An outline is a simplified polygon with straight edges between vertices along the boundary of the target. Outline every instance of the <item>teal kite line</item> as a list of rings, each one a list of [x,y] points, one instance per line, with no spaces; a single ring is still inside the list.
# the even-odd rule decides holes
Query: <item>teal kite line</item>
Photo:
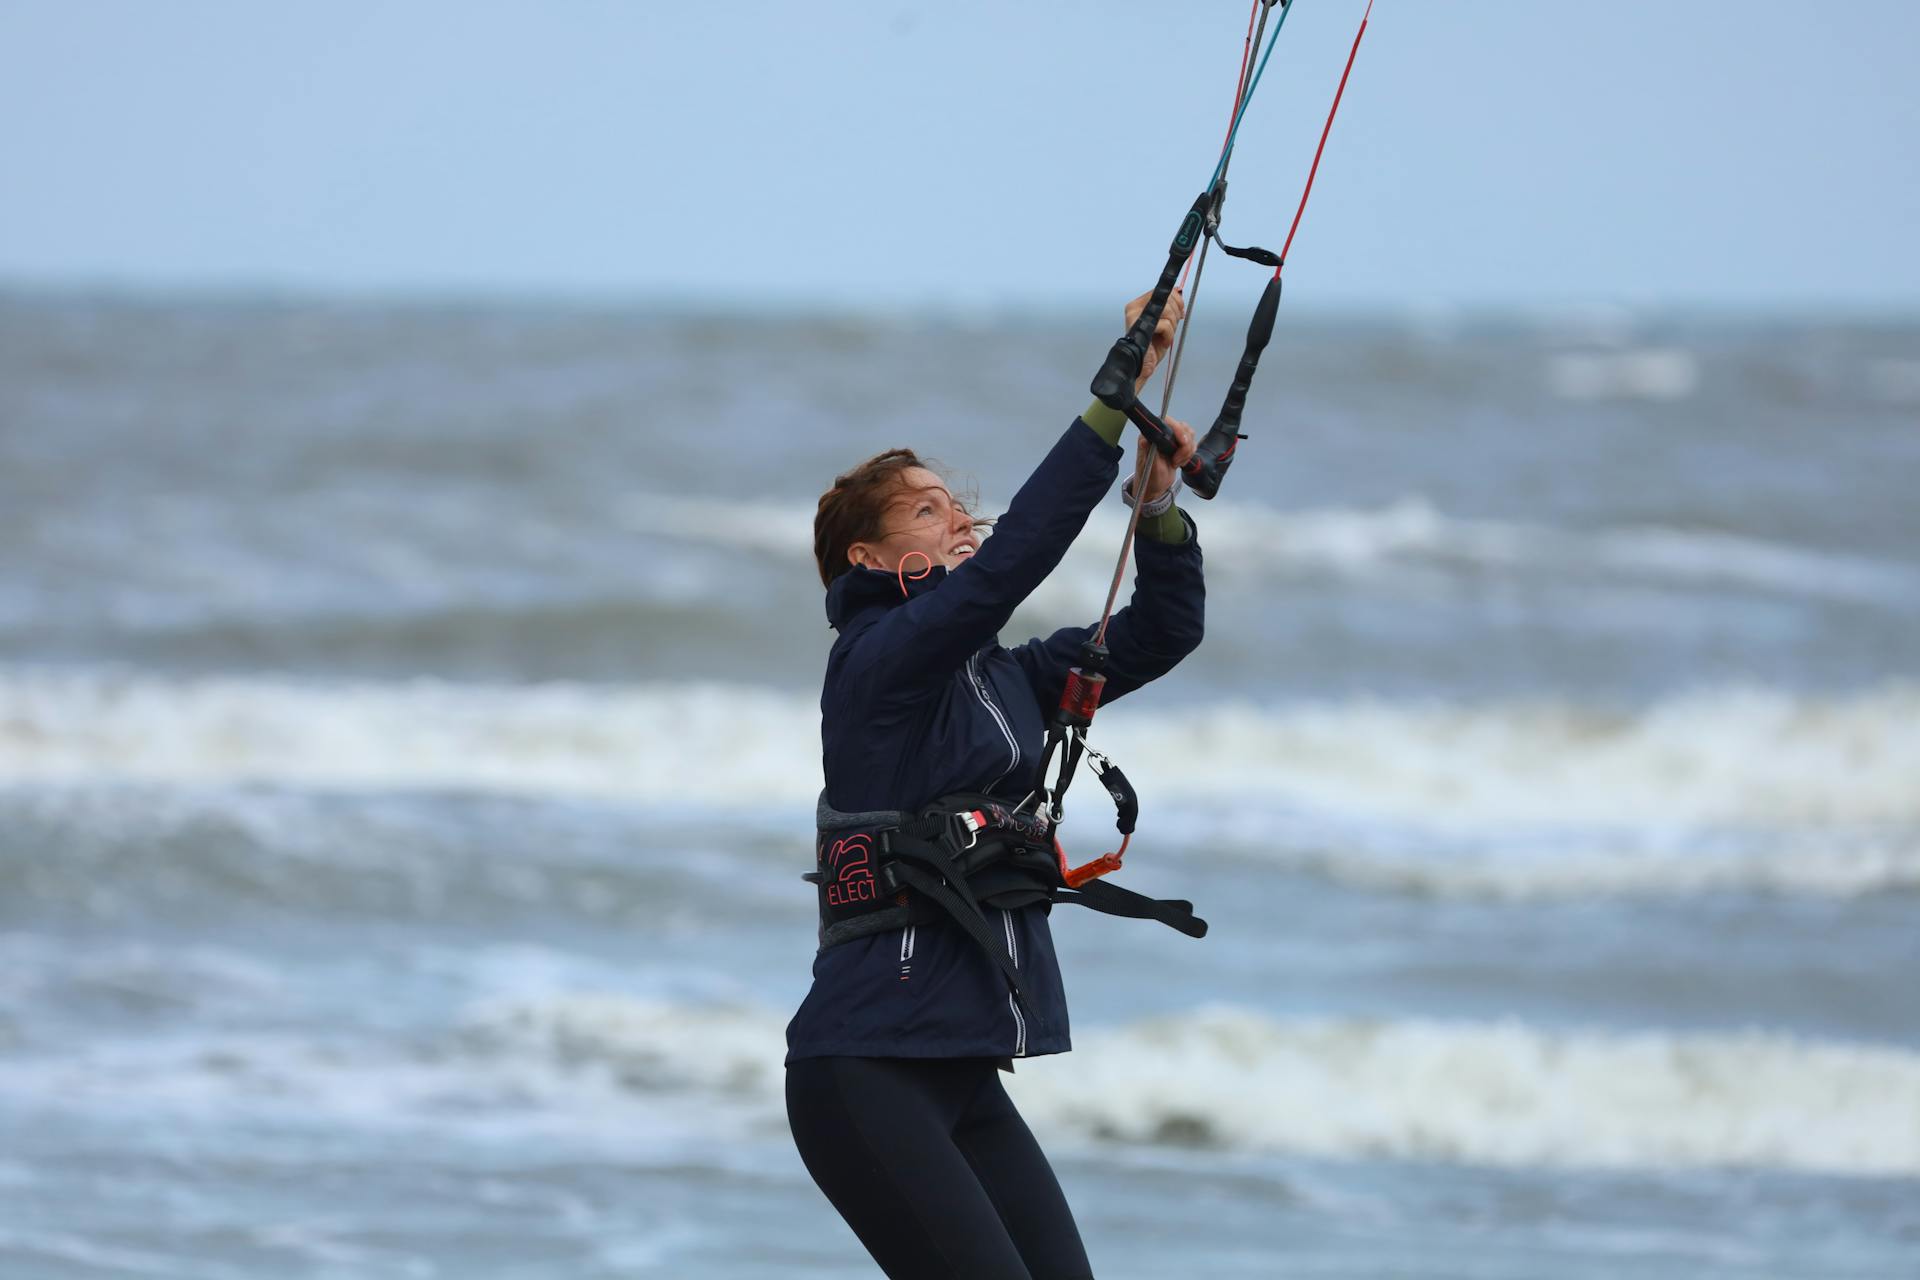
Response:
[[[1290,11],[1293,0],[1284,0],[1280,19],[1275,25],[1259,63],[1237,110],[1215,171],[1206,188],[1211,193],[1219,181],[1229,160],[1241,122]]]

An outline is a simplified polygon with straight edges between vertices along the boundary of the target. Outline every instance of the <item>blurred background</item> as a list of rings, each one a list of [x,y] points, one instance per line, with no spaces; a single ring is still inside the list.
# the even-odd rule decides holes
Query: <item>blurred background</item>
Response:
[[[819,677],[830,639],[809,547],[813,502],[835,473],[883,447],[916,446],[997,510],[1080,407],[1127,299],[1150,285],[1224,134],[1248,14],[1243,4],[866,5],[2,3],[0,21],[0,1272],[9,1277],[849,1277],[874,1271],[791,1151],[781,1101],[782,1027],[808,984]],[[1076,1017],[1076,1053],[1022,1064],[1009,1085],[1055,1159],[1101,1277],[1909,1277],[1920,1273],[1920,269],[1920,106],[1911,5],[1379,3],[1287,270],[1287,294],[1224,496],[1194,509],[1212,586],[1207,644],[1173,676],[1102,715],[1097,734],[1143,795],[1127,884],[1196,901],[1209,939],[1069,912],[1055,922]],[[1241,132],[1223,234],[1278,247],[1363,5],[1298,0]],[[1216,256],[1201,287],[1173,413],[1211,421],[1263,274]],[[1009,641],[1097,615],[1123,523],[1114,502],[1007,631]],[[1068,846],[1104,849],[1106,814],[1082,796]]]

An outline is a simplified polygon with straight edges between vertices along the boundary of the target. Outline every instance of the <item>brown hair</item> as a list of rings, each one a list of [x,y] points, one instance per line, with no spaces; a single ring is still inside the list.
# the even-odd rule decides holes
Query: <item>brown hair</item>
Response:
[[[883,536],[882,520],[894,497],[909,487],[903,475],[911,468],[935,469],[909,449],[897,448],[876,455],[837,477],[832,487],[819,499],[814,525],[814,552],[822,583],[828,586],[852,566],[847,553],[854,543],[876,540]],[[955,495],[954,504],[966,512],[971,504]],[[976,525],[990,522],[976,519]]]

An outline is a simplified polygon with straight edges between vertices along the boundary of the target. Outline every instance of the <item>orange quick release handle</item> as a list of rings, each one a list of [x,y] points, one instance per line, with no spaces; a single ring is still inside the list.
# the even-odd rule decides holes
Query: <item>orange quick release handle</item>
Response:
[[[1069,889],[1077,889],[1089,881],[1121,869],[1123,856],[1130,839],[1129,835],[1124,837],[1120,849],[1102,855],[1079,867],[1070,867],[1064,847],[1055,839],[1055,851],[1062,880]]]

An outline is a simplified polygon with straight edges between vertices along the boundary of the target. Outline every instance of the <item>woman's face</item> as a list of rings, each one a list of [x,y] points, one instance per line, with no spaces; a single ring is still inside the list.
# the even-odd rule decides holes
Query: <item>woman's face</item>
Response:
[[[871,542],[856,542],[848,551],[854,563],[893,572],[904,568],[910,575],[923,568],[922,555],[928,563],[953,569],[978,549],[980,540],[971,514],[955,500],[940,478],[925,468],[913,467],[901,472],[903,487],[889,503],[882,520],[882,536]]]

